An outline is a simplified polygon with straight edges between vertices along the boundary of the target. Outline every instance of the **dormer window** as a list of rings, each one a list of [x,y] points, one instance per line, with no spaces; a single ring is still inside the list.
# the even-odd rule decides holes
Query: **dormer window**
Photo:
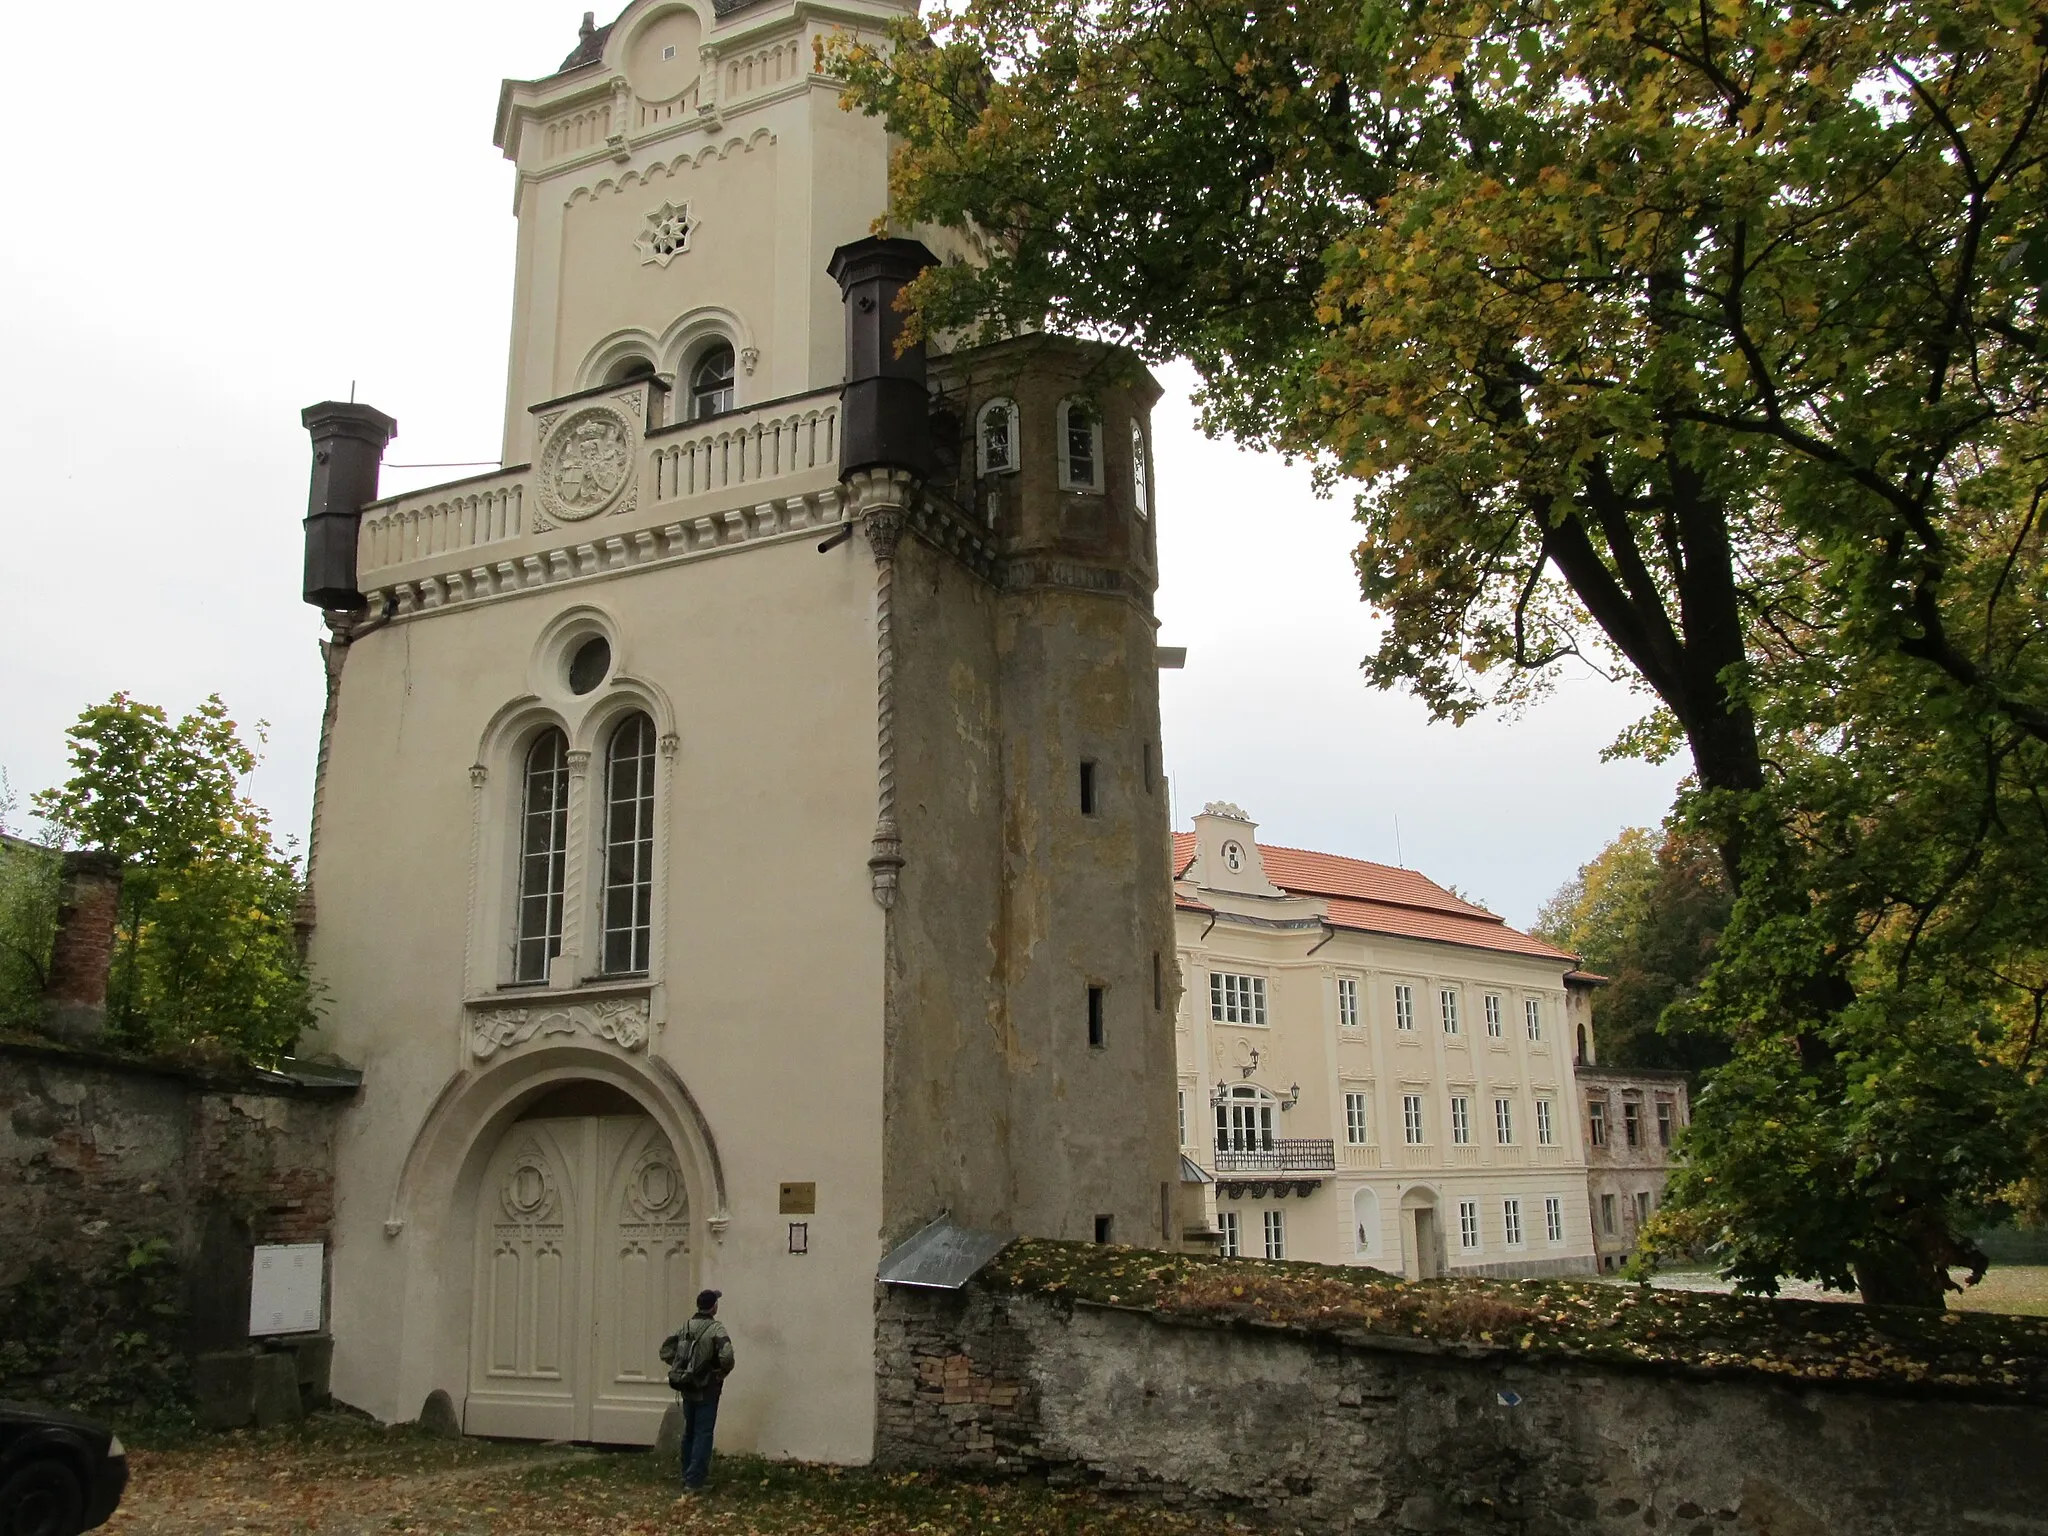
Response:
[[[995,399],[983,405],[978,413],[976,436],[978,473],[983,476],[1013,473],[1020,467],[1019,412],[1015,402],[1007,399]]]
[[[1103,489],[1101,424],[1085,401],[1071,400],[1062,401],[1058,409],[1059,481],[1062,490],[1097,492]]]
[[[731,411],[734,405],[734,350],[729,344],[721,342],[708,348],[699,358],[691,370],[689,386],[690,421],[698,421]]]

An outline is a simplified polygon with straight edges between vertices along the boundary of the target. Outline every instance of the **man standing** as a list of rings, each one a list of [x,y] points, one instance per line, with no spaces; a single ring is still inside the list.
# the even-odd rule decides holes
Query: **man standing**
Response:
[[[662,1342],[659,1357],[669,1365],[668,1383],[681,1395],[686,1410],[680,1451],[682,1479],[686,1492],[702,1488],[708,1476],[718,1404],[723,1382],[734,1368],[735,1356],[730,1334],[715,1314],[722,1292],[706,1288],[697,1296],[697,1311],[685,1325]]]

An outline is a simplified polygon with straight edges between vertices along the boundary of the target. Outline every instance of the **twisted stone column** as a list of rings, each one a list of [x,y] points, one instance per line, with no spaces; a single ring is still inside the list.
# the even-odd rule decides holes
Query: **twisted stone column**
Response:
[[[873,897],[885,910],[894,906],[904,859],[895,811],[893,572],[896,550],[903,530],[908,502],[916,487],[915,478],[898,470],[859,471],[847,480],[853,510],[867,536],[876,561],[878,814],[869,860]]]

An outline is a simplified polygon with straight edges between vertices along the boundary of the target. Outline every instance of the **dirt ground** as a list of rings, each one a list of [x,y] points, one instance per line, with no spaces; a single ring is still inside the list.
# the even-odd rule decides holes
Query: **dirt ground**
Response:
[[[131,1446],[131,1481],[122,1508],[102,1530],[129,1536],[219,1536],[318,1532],[324,1535],[553,1536],[557,1533],[718,1533],[723,1536],[905,1536],[911,1533],[1000,1532],[1018,1536],[1157,1536],[1198,1530],[1195,1520],[1090,1494],[1027,1485],[987,1487],[922,1475],[892,1475],[720,1456],[707,1491],[679,1503],[675,1469],[645,1453],[428,1437],[406,1427],[383,1429],[337,1413],[287,1430],[237,1433]],[[1198,1525],[1205,1533],[1233,1529],[1210,1517]]]

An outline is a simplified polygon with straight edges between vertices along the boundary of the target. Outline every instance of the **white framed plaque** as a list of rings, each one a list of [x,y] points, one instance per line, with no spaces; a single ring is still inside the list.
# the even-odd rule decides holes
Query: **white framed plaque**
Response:
[[[249,1331],[250,1337],[257,1337],[318,1331],[322,1324],[324,1276],[324,1244],[256,1245],[253,1255]]]

